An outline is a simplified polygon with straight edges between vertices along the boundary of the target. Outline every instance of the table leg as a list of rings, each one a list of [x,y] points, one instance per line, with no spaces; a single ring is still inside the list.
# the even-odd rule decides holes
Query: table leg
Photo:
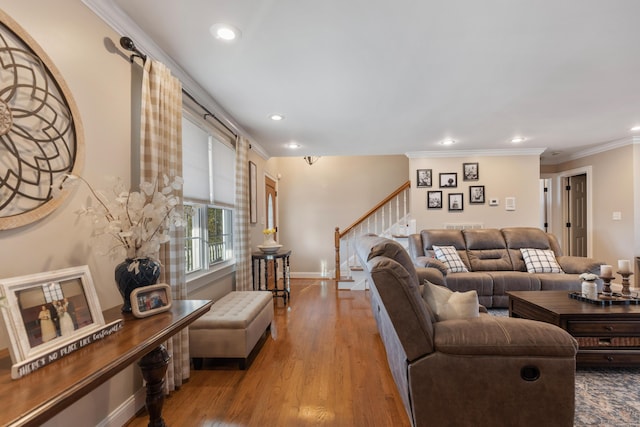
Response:
[[[268,285],[268,259],[265,259],[264,262],[265,263],[264,268],[265,288],[265,290],[269,290]]]
[[[254,259],[252,259],[252,266],[251,264],[252,272],[252,285],[254,292],[256,289],[256,281],[255,268],[255,264],[256,260]]]
[[[143,377],[146,382],[146,407],[149,414],[149,427],[165,427],[166,425],[161,414],[164,401],[164,390],[165,376],[168,364],[171,357],[164,346],[160,345],[146,355],[142,357],[138,364],[139,364]]]
[[[274,289],[273,287],[276,297],[278,294],[278,288],[277,284],[278,278],[277,272],[278,268],[278,263],[277,259],[274,258],[273,265]]]

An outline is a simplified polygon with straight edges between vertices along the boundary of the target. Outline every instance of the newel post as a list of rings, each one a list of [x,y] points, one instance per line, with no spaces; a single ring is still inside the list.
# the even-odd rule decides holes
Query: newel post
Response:
[[[340,234],[339,227],[337,227],[336,226],[334,235],[335,255],[335,274],[336,286],[338,286],[338,282],[340,281]]]

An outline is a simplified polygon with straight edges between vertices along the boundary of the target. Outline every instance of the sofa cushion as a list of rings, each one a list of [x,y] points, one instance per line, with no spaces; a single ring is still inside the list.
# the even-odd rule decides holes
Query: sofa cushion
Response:
[[[439,229],[434,229],[432,230],[422,230],[420,234],[422,239],[423,245],[424,255],[429,256],[434,256],[433,246],[454,246],[458,252],[458,254],[467,268],[468,270],[470,266],[466,251],[466,243],[462,234],[461,230]]]
[[[563,273],[563,272],[556,260],[554,253],[550,250],[537,249],[531,248],[520,248],[528,273]]]
[[[531,227],[514,227],[510,228],[504,228],[500,230],[503,235],[509,252],[514,271],[528,271],[522,257],[521,248],[547,249],[551,249],[551,247],[548,235],[542,229]]]
[[[454,292],[443,286],[439,286],[426,281],[423,290],[423,296],[425,300],[435,314],[437,321],[478,317],[479,313],[479,307],[477,291],[459,292]]]
[[[433,351],[433,324],[428,310],[416,283],[411,280],[406,270],[396,261],[387,257],[378,256],[368,261],[366,267],[378,294],[401,342],[408,360],[412,361]]]
[[[475,229],[471,230],[463,230],[470,266],[470,271],[506,271],[513,270],[513,266],[509,255],[503,235],[498,229]]]
[[[574,357],[577,350],[577,342],[564,330],[554,325],[538,321],[505,317],[499,317],[486,314],[481,314],[478,318],[468,319],[461,319],[438,322],[434,325],[436,351],[454,355],[481,356],[520,356],[529,358],[534,357]]]
[[[494,292],[493,285],[493,278],[486,272],[470,272],[466,273],[451,273],[446,276],[446,286],[450,289],[454,291],[464,292],[474,290],[477,292],[480,304],[484,305],[487,307],[492,307],[492,296]]]
[[[458,254],[458,253],[454,246],[435,246],[434,244],[433,248],[436,258],[442,262],[447,266],[447,273],[468,272],[468,270]]]

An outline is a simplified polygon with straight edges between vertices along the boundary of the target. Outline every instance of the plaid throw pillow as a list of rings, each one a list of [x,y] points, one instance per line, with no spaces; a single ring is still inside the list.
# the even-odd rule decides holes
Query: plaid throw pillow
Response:
[[[459,256],[454,246],[435,246],[434,244],[433,248],[436,258],[441,261],[446,265],[448,269],[448,273],[461,272],[469,272]]]
[[[558,264],[552,250],[546,250],[527,248],[520,248],[528,273],[564,273],[560,266]]]

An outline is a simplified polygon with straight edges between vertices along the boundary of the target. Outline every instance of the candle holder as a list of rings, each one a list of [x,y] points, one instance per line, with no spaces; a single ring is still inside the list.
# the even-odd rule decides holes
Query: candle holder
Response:
[[[621,294],[624,296],[631,296],[630,286],[630,282],[629,278],[634,273],[630,272],[618,272],[622,277],[622,289]]]
[[[602,294],[606,296],[610,296],[612,295],[612,291],[610,283],[612,281],[613,277],[614,276],[600,276],[604,283]]]

